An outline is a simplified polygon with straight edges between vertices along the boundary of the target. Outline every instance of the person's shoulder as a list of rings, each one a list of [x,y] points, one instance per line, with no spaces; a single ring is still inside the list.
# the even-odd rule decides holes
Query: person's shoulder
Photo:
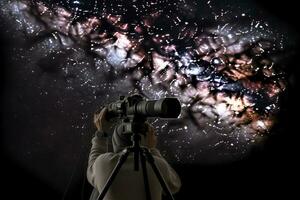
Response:
[[[117,153],[112,152],[109,152],[102,154],[98,157],[101,159],[111,160],[112,159],[117,159],[121,156]]]
[[[165,158],[161,156],[153,155],[153,157],[155,161],[156,164],[162,166],[168,165],[168,163],[165,159]]]
[[[111,152],[107,152],[109,153],[106,153],[99,155],[97,159],[96,160],[97,165],[108,165],[115,164],[118,160],[120,156],[119,154]]]

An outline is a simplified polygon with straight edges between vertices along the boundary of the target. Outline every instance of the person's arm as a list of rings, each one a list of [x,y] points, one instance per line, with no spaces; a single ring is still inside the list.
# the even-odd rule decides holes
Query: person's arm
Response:
[[[155,163],[159,169],[161,174],[163,177],[169,189],[172,194],[176,193],[180,190],[181,186],[181,182],[180,178],[176,172],[163,157],[157,149],[155,151],[151,150],[151,152],[155,159]]]
[[[97,131],[95,135],[92,139],[91,144],[92,142],[92,146],[89,155],[87,171],[87,178],[91,185],[95,186],[95,182],[94,181],[95,175],[94,164],[97,158],[102,154],[106,153],[107,151],[107,138],[104,134],[99,132]],[[100,135],[102,134],[102,136]]]
[[[149,130],[148,128],[147,141],[147,148],[148,146],[150,152],[154,158],[155,159],[155,163],[157,166],[166,183],[169,188],[171,193],[173,194],[179,191],[179,190],[181,186],[181,181],[175,170],[171,167],[161,154],[159,150],[156,148],[157,142],[157,137],[155,136],[155,132],[154,127],[149,124],[148,123]]]
[[[97,158],[101,155],[108,152],[111,145],[108,141],[108,134],[110,131],[112,124],[106,120],[106,116],[107,110],[105,107],[104,109],[102,109],[100,113],[96,113],[94,116],[94,123],[97,129],[95,135],[92,139],[91,144],[92,142],[92,146],[90,152],[88,161],[87,174],[87,178],[90,183],[95,187],[95,180],[94,182],[95,177],[95,173],[94,164]]]

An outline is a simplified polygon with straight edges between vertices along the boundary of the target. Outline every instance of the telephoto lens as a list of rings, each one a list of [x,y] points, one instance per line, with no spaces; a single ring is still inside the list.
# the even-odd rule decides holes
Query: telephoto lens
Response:
[[[181,111],[181,106],[179,100],[176,98],[162,98],[164,99],[146,101],[142,101],[138,102],[135,106],[135,114],[141,115],[149,117],[169,118],[176,118],[180,115]]]
[[[145,117],[172,118],[176,118],[180,115],[181,111],[181,104],[177,98],[164,98],[157,100],[146,100],[140,95],[133,95],[127,97],[121,96],[119,100],[111,104],[107,105],[109,116],[115,117],[119,116],[120,117],[136,116]]]

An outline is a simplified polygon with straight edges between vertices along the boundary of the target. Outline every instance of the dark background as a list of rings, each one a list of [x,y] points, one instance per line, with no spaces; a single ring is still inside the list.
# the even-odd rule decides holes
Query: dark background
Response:
[[[296,44],[296,50],[294,55],[289,59],[287,71],[291,76],[288,89],[282,100],[282,109],[279,118],[279,122],[274,128],[273,133],[268,139],[265,144],[254,149],[250,155],[244,159],[226,164],[212,165],[178,165],[174,166],[181,178],[183,183],[181,191],[176,195],[176,199],[203,199],[219,197],[220,198],[243,198],[247,197],[262,198],[279,197],[280,194],[285,199],[292,199],[292,196],[297,196],[297,184],[299,180],[299,165],[298,144],[299,140],[298,119],[297,97],[299,74],[299,59],[300,57],[299,44]],[[84,180],[85,176],[83,175],[81,182],[71,182],[64,195],[49,184],[43,181],[31,172],[25,169],[12,160],[1,143],[1,191],[2,199],[41,199],[45,200],[72,199],[87,199],[92,189],[90,185]],[[300,34],[298,18],[299,18],[299,12],[297,3],[290,1],[283,1],[271,3],[266,1],[256,1],[266,12],[282,21],[286,26],[296,34]],[[1,56],[1,95],[10,90],[11,81],[9,67],[10,50],[10,42],[7,38],[0,36]],[[1,127],[1,133],[5,132],[9,132],[10,126],[17,126],[20,124],[4,124],[9,109],[4,107],[7,105],[5,98],[1,97],[2,112]],[[84,175],[85,169],[81,168],[74,169],[71,165],[69,169],[81,171]]]

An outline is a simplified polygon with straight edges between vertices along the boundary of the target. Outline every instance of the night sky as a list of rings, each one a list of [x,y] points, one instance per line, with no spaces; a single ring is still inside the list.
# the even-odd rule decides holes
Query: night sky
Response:
[[[298,102],[296,96],[299,71],[298,67],[299,47],[297,8],[294,3],[281,3],[276,6],[254,1],[172,1],[164,0],[154,4],[141,0],[132,6],[123,1],[111,1],[97,4],[93,1],[64,1],[44,1],[38,4],[27,1],[4,1],[1,4],[0,18],[1,74],[1,126],[2,168],[4,191],[12,199],[87,199],[92,189],[85,177],[90,142],[95,130],[92,123],[93,112],[104,105],[117,100],[120,95],[139,93],[152,100],[174,95],[182,102],[183,110],[179,119],[175,120],[150,119],[157,130],[159,140],[158,147],[182,178],[183,186],[175,199],[186,199],[195,195],[198,199],[208,197],[239,198],[262,195],[268,197],[284,193],[286,199],[295,192],[296,185],[291,184],[299,178],[296,163],[299,159],[297,147],[298,140],[296,119]]]

